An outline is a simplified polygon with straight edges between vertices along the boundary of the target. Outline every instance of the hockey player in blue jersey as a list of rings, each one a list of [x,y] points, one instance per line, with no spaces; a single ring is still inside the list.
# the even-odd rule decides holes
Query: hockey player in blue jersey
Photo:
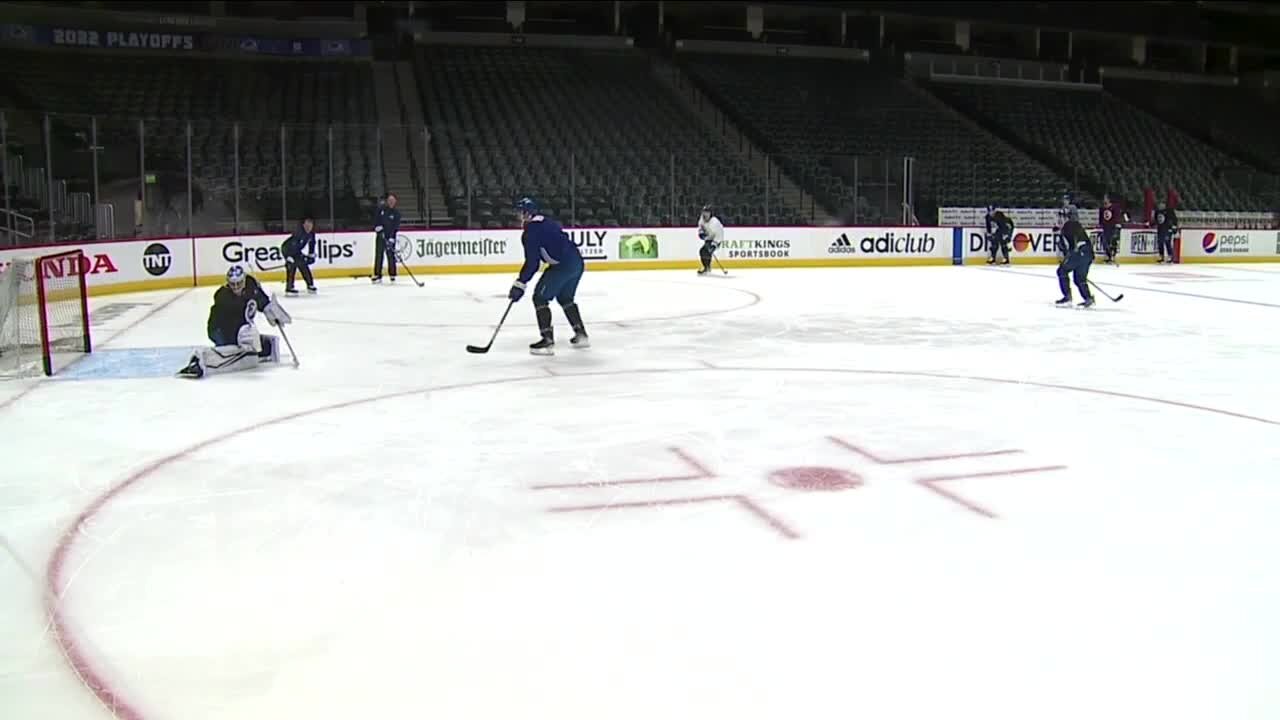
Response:
[[[985,218],[987,237],[990,254],[987,264],[992,265],[996,264],[998,252],[1003,251],[1003,258],[1002,265],[1010,265],[1010,259],[1009,249],[1012,241],[1014,226],[1014,222],[1001,211],[992,206],[988,206]]]
[[[1060,306],[1070,306],[1073,298],[1067,276],[1071,275],[1084,300],[1080,305],[1086,308],[1094,306],[1094,300],[1088,285],[1088,272],[1095,258],[1093,246],[1088,233],[1079,222],[1078,211],[1072,206],[1060,230],[1062,240],[1060,248],[1065,256],[1057,271],[1060,288],[1063,296],[1056,304]]]
[[[533,290],[533,301],[541,338],[530,346],[531,353],[537,355],[554,355],[554,336],[550,303],[553,299],[559,303],[575,334],[570,342],[573,348],[586,348],[590,344],[575,298],[577,288],[585,268],[580,252],[559,223],[541,214],[534,200],[526,197],[518,201],[515,207],[523,227],[522,240],[526,260],[509,292],[509,299],[515,303],[522,298],[528,285],[542,262],[548,265]]]
[[[315,251],[316,241],[313,218],[308,216],[304,218],[298,230],[282,243],[281,251],[286,263],[286,295],[296,295],[295,282],[296,274],[300,271],[307,287],[308,292],[313,294],[317,292],[310,266],[315,260]]]

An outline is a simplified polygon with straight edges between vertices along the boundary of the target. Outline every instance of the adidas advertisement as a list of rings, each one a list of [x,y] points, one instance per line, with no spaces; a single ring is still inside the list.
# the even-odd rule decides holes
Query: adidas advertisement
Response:
[[[915,231],[904,227],[903,231],[891,230],[881,234],[862,236],[855,240],[847,232],[837,236],[827,249],[828,255],[932,255],[940,246],[938,237],[927,231]]]

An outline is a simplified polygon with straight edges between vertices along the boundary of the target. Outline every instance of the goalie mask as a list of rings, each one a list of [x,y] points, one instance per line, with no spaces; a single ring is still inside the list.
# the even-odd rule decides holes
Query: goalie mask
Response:
[[[228,269],[226,276],[226,284],[236,295],[240,295],[245,289],[247,275],[244,269],[238,265],[234,265]]]

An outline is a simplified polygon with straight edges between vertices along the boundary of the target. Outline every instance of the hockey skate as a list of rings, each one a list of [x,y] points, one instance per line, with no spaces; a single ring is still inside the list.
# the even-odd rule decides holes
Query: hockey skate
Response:
[[[530,345],[530,353],[534,355],[543,355],[547,356],[554,355],[554,341],[550,338],[545,337]]]
[[[1065,296],[1058,301],[1054,304],[1059,307],[1070,307],[1073,301],[1071,297]]]
[[[1005,257],[999,264],[1003,266],[1007,266],[1011,264],[1010,258]]]
[[[697,275],[701,276],[706,275],[710,272],[710,268],[702,268],[697,271]]]
[[[180,378],[199,379],[203,377],[204,371],[200,364],[199,359],[193,356],[189,364],[175,375]]]
[[[372,284],[380,284],[382,281],[382,277],[380,276],[374,276],[370,278]]]
[[[588,335],[583,330],[575,331],[574,337],[570,340],[571,347],[575,349],[583,349],[591,347]]]
[[[1093,297],[1089,297],[1079,304],[1079,307],[1084,308],[1092,308],[1095,304],[1095,300]]]
[[[309,286],[307,289],[308,294],[312,294],[313,295],[318,293],[318,289],[314,286]]]
[[[993,265],[996,263],[996,259],[993,257],[991,257],[987,259],[986,264],[989,265]]]
[[[299,295],[299,291],[295,288],[290,286],[291,287],[286,287],[285,291],[286,295],[291,296],[295,296]]]

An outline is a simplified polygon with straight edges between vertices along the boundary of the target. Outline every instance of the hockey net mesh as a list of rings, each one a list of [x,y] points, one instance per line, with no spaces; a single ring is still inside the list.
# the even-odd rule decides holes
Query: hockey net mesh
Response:
[[[0,378],[33,377],[44,372],[54,374],[88,351],[89,343],[85,314],[84,287],[80,274],[83,269],[83,254],[74,252],[31,258],[16,258],[0,271]]]

